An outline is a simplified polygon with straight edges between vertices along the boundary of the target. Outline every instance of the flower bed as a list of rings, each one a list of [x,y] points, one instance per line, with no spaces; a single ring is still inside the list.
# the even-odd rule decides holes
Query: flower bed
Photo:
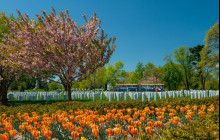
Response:
[[[61,110],[55,111],[51,114],[45,113],[41,115],[35,112],[27,113],[18,113],[15,115],[2,114],[0,118],[0,139],[4,140],[10,138],[16,137],[20,133],[22,137],[28,139],[50,139],[54,138],[62,140],[75,139],[98,139],[102,140],[109,139],[138,139],[136,138],[145,139],[158,139],[163,137],[192,138],[193,135],[187,135],[187,129],[190,131],[201,125],[193,126],[190,125],[205,117],[210,116],[210,120],[216,119],[216,116],[219,116],[219,105],[217,101],[212,104],[207,105],[209,102],[206,102],[207,104],[191,105],[173,105],[177,103],[170,102],[170,105],[162,106],[158,103],[150,103],[155,105],[142,106],[143,110],[136,107],[120,108],[108,108],[104,107],[101,113],[96,110],[82,109],[71,110],[65,111]],[[215,135],[210,133],[211,137],[215,137]],[[201,134],[200,137],[203,136],[207,134]],[[202,103],[199,99],[197,102]]]

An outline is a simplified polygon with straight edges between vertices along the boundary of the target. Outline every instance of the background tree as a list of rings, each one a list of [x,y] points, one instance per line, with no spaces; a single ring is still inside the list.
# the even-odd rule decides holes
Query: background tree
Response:
[[[121,61],[117,61],[114,65],[109,64],[107,68],[106,75],[107,80],[107,84],[110,84],[111,88],[114,88],[117,82],[118,83],[120,80],[120,78],[124,77],[125,73],[123,69],[122,71],[122,69],[124,65]]]
[[[200,65],[202,66],[206,66],[206,65],[213,68],[213,67],[216,68],[216,65],[219,65],[219,22],[217,22],[206,34],[205,42],[205,46],[202,51],[201,54],[201,60]]]
[[[163,67],[163,72],[164,72],[163,76],[163,80],[165,83],[165,87],[167,87],[169,91],[172,90],[178,90],[179,86],[181,82],[182,81],[180,75],[179,77],[179,73],[181,73],[179,67],[178,68],[177,64],[170,64],[173,62],[168,62],[170,63],[166,63]]]
[[[191,85],[192,84],[191,79],[192,78],[194,74],[192,64],[192,60],[190,56],[190,52],[188,47],[181,47],[175,50],[174,51],[174,55],[175,61],[179,63],[180,64],[183,71],[184,77],[183,84],[184,82],[185,88],[185,89],[189,90]]]
[[[16,90],[23,91],[27,89],[34,89],[35,86],[35,82],[37,80],[33,77],[29,75],[27,75],[23,73],[22,73],[19,79],[15,81],[13,81],[10,85],[9,89],[12,90]],[[41,88],[44,88],[41,86],[43,86],[40,80],[40,84],[39,82]],[[20,90],[21,89],[23,90]]]
[[[144,78],[145,79],[146,79],[152,76],[152,70],[157,67],[153,64],[154,63],[149,62],[145,65]]]
[[[131,71],[132,72],[126,72],[125,79],[125,84],[137,84],[138,83],[138,79],[136,77],[135,72]]]
[[[138,62],[136,66],[136,68],[134,72],[137,82],[138,82],[142,79],[144,74],[145,68],[142,62]]]
[[[50,91],[54,91],[58,89],[62,89],[62,85],[56,82],[52,82],[52,80],[49,84],[48,82],[48,90]]]
[[[76,24],[70,17],[67,10],[57,15],[52,7],[52,13],[48,15],[42,10],[43,16],[36,15],[39,23],[39,25],[35,25],[35,20],[30,20],[27,14],[23,15],[18,11],[19,19],[21,20],[15,21],[10,20],[11,30],[11,36],[5,36],[7,44],[4,48],[9,52],[5,54],[7,60],[11,62],[13,66],[18,66],[30,74],[44,77],[45,79],[48,78],[48,73],[59,77],[61,83],[68,91],[68,99],[71,100],[71,88],[74,82],[84,79],[94,72],[97,68],[104,66],[109,60],[117,45],[114,44],[115,38],[111,38],[107,39],[107,36],[102,29],[100,32],[100,20],[96,16],[96,14],[88,20],[84,17],[86,24],[81,26]]]
[[[102,88],[104,89],[107,82],[106,74],[106,70],[107,71],[105,67],[100,67],[102,68],[99,68],[96,70],[94,74],[90,75],[91,76],[81,82],[79,82],[79,88],[82,89],[90,89],[90,90],[98,88],[100,88],[98,89]]]
[[[199,77],[199,78],[201,82],[202,90],[205,90],[205,83],[208,77],[209,75],[210,77],[210,68],[208,67],[201,67],[201,64],[199,67],[199,63],[201,60],[201,56],[200,54],[202,50],[204,47],[204,45],[197,45],[197,46],[190,48],[189,47],[190,54],[191,52],[192,63],[195,68],[196,72],[196,76]]]
[[[165,87],[169,88],[167,89],[170,90],[178,90],[179,87],[182,81],[183,74],[182,73],[180,67],[180,65],[174,63],[172,59],[172,53],[171,55],[167,55],[164,59],[166,62],[166,63],[163,67],[163,80],[165,83]]]

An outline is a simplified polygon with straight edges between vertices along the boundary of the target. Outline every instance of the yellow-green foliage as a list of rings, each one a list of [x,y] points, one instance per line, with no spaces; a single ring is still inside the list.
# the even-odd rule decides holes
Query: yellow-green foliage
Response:
[[[219,138],[219,110],[215,110],[214,112],[210,112],[206,115],[198,118],[198,119],[183,125],[179,126],[176,128],[172,128],[168,130],[164,130],[162,138],[163,137],[167,139],[215,139]]]

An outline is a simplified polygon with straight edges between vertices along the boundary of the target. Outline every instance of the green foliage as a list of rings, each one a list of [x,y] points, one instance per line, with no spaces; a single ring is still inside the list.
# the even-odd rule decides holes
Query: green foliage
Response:
[[[125,84],[137,84],[138,82],[138,80],[134,72],[127,72],[125,78]]]
[[[184,86],[185,84],[185,89],[189,90],[192,83],[191,78],[193,77],[194,73],[192,63],[192,58],[190,56],[190,52],[188,47],[181,47],[175,50],[174,51],[174,55],[175,61],[179,63],[181,66],[181,68],[184,74],[183,80]]]
[[[142,62],[138,62],[136,66],[135,73],[134,71],[135,76],[138,81],[142,79],[143,77],[143,73],[144,75],[145,68]]]
[[[62,85],[58,83],[54,82],[52,82],[48,84],[48,87],[49,91],[53,91],[58,89],[62,89]]]
[[[166,130],[164,130],[162,137],[164,137],[168,139],[218,139],[219,137],[219,109],[218,109],[213,112],[211,112],[204,116],[198,118],[198,119],[183,125],[176,127],[178,128],[173,128]]]
[[[208,32],[207,32],[205,40],[205,46],[202,50],[201,55],[201,59],[200,66],[203,67],[210,67],[215,69],[217,66],[219,69],[219,22],[218,22],[212,27],[211,28]]]
[[[181,73],[180,69],[177,64],[172,64],[172,62],[169,62],[165,64],[163,68],[163,80],[166,84],[164,85],[166,86],[168,90],[176,90],[178,89],[182,79],[181,80],[180,73]]]
[[[113,89],[115,86],[120,80],[122,78],[125,76],[125,71],[123,70],[122,69],[124,65],[121,61],[117,61],[114,65],[109,64],[107,68],[106,75],[107,79],[107,83],[110,84],[110,85]]]
[[[10,90],[17,90],[21,91],[23,90],[19,90],[19,86],[21,88],[22,86],[26,88],[23,89],[27,90],[25,89],[34,89],[35,87],[35,82],[36,82],[35,78],[25,74],[22,74],[18,80],[11,83],[10,88]],[[41,80],[39,80],[40,88],[42,88],[42,84]],[[25,87],[24,85],[25,83]]]
[[[207,90],[218,90],[219,88],[219,80],[215,78],[211,79],[205,83],[207,84],[205,85]]]
[[[20,92],[24,92],[27,87],[27,84],[24,82],[20,82],[22,83],[19,83],[18,89]]]

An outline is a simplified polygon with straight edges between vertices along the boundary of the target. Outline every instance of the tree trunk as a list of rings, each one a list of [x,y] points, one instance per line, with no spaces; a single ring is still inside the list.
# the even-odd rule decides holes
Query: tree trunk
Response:
[[[72,101],[71,94],[71,86],[69,86],[71,85],[67,86],[68,96],[68,100],[71,101]]]
[[[105,91],[107,91],[107,84],[105,84]]]
[[[7,82],[8,81],[2,80],[0,84],[0,105],[4,105],[7,106],[8,105],[8,101],[7,96],[8,86]]]
[[[187,74],[187,72],[185,72],[186,84],[186,88],[188,91],[190,87],[189,84],[189,80]]]
[[[64,91],[68,91],[68,89],[66,85],[62,85],[64,86]]]
[[[170,83],[168,83],[168,91],[170,91]]]
[[[205,79],[203,75],[201,75],[201,80],[202,90],[205,90]]]

